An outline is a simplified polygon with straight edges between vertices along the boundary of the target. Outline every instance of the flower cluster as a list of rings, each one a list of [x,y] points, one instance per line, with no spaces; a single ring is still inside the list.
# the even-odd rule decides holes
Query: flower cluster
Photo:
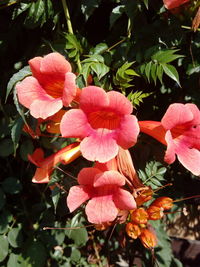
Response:
[[[42,149],[37,149],[28,159],[37,166],[36,172],[33,178],[33,182],[42,183],[48,183],[54,167],[59,163],[68,164],[81,155],[87,160],[95,162],[94,167],[82,169],[78,175],[78,184],[70,188],[67,198],[67,205],[71,213],[87,201],[85,211],[89,222],[97,225],[108,224],[116,220],[121,212],[125,211],[131,214],[126,229],[128,235],[135,239],[139,237],[145,246],[149,248],[156,246],[155,235],[148,225],[148,220],[162,219],[163,211],[170,208],[172,204],[171,198],[158,198],[146,209],[140,205],[152,198],[152,189],[144,190],[138,195],[134,194],[135,190],[144,186],[139,180],[135,171],[128,149],[135,145],[140,131],[155,138],[167,147],[164,160],[169,164],[175,161],[176,156],[183,166],[196,175],[200,175],[200,110],[193,104],[183,104],[177,103],[170,105],[161,121],[138,121],[136,116],[132,115],[133,107],[130,101],[121,93],[114,91],[107,92],[102,88],[91,85],[81,89],[76,86],[76,76],[73,72],[70,64],[60,53],[52,53],[42,57],[37,57],[30,60],[29,64],[33,75],[28,77],[16,85],[19,102],[30,110],[30,114],[38,120],[37,133],[35,133],[26,125],[24,130],[33,136],[40,135],[39,125],[45,122],[48,133],[60,133],[65,138],[77,138],[76,142],[45,158]]]

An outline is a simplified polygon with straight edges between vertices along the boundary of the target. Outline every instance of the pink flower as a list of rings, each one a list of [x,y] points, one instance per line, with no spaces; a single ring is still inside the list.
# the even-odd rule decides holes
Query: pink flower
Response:
[[[170,9],[168,10],[176,8],[190,1],[191,0],[163,0],[164,4],[164,7],[165,5],[166,9]]]
[[[76,89],[75,80],[76,76],[71,71],[71,65],[63,56],[58,53],[51,53],[43,57],[36,57],[30,60],[29,63],[33,76],[26,77],[24,80],[16,85],[19,102],[27,108],[29,108],[32,116],[36,118],[41,118],[45,119],[59,111],[63,106],[68,106],[74,98],[76,94]]]
[[[200,112],[196,105],[192,104],[185,104],[175,103],[170,105],[162,119],[161,122],[155,122],[147,121],[139,122],[140,127],[141,131],[150,135],[167,146],[165,157],[165,161],[169,164],[174,162],[177,154],[178,159],[182,164],[186,168],[190,171],[195,175],[200,175]]]
[[[71,187],[67,199],[67,205],[69,208],[70,212],[72,212],[76,209],[82,204],[86,201],[89,200],[86,206],[85,211],[89,222],[96,224],[101,224],[107,222],[113,221],[117,217],[119,210],[130,210],[136,208],[136,204],[134,199],[131,193],[121,188],[119,188],[125,184],[125,177],[120,174],[115,170],[105,171],[104,172],[96,168],[85,168],[80,171],[78,177],[78,181],[80,185]]]
[[[61,133],[63,137],[75,137],[83,139],[81,142],[81,151],[83,156],[87,159],[93,161],[105,162],[108,161],[116,156],[118,152],[119,146],[125,149],[127,149],[135,144],[139,133],[139,127],[135,116],[131,115],[133,108],[129,100],[123,95],[117,92],[113,91],[106,93],[102,88],[94,86],[89,86],[83,89],[80,98],[80,109],[69,110],[63,117],[61,123]]]

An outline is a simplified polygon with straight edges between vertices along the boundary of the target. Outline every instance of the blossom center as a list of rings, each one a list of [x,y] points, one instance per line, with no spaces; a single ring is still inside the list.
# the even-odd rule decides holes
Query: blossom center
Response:
[[[98,111],[94,112],[91,112],[88,116],[88,120],[93,129],[104,128],[111,130],[115,129],[119,127],[120,123],[121,120],[119,116],[113,112],[105,111]]]
[[[64,81],[54,81],[56,82],[51,82],[44,86],[44,88],[47,94],[54,98],[57,98],[62,97],[63,93],[64,85]]]

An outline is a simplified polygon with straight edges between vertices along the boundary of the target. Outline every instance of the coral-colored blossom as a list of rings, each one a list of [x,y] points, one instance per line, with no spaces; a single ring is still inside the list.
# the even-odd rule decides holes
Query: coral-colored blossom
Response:
[[[168,10],[176,8],[188,2],[190,2],[190,0],[163,0],[164,4],[164,7],[165,5],[166,9],[170,9]]]
[[[161,122],[149,121],[143,121],[139,122],[140,127],[141,131],[145,133],[150,135],[167,146],[165,157],[165,161],[169,164],[174,162],[177,154],[178,159],[182,164],[186,168],[194,174],[196,175],[200,175],[200,123],[200,112],[196,105],[192,104],[185,104],[175,103],[170,105],[162,119]]]
[[[70,212],[72,212],[76,209],[82,204],[86,201],[89,200],[86,206],[85,211],[89,222],[96,224],[100,224],[108,222],[115,220],[118,214],[119,210],[128,210],[136,208],[136,204],[134,199],[132,195],[127,191],[121,188],[125,183],[125,177],[116,171],[113,170],[105,171],[104,172],[96,168],[85,168],[81,170],[78,176],[78,181],[79,185],[71,187],[67,199],[67,205],[69,208]]]
[[[135,144],[139,133],[139,128],[137,118],[133,115],[131,115],[133,108],[131,103],[125,96],[118,92],[112,91],[106,93],[102,88],[94,86],[90,86],[83,88],[80,98],[80,109],[69,110],[63,117],[61,123],[61,132],[63,137],[75,137],[82,138],[81,145],[81,151],[83,156],[87,159],[93,161],[105,162],[108,161],[116,156],[120,147],[127,149]]]
[[[68,106],[76,95],[76,89],[75,80],[76,76],[71,71],[71,65],[63,56],[58,53],[51,53],[43,57],[36,57],[30,60],[29,59],[29,63],[33,76],[26,77],[24,80],[16,85],[18,98],[20,103],[26,107],[30,109],[30,112],[33,117],[45,119],[59,111],[63,106]]]
[[[79,143],[73,143],[63,148],[57,152],[46,158],[44,158],[44,154],[43,150],[39,148],[35,150],[33,154],[32,155],[28,155],[28,159],[34,164],[38,167],[37,168],[33,178],[32,177],[32,182],[37,183],[48,183],[50,179],[50,176],[54,168],[58,163],[67,164],[71,163],[73,161],[81,155]]]
[[[149,249],[153,249],[157,244],[158,243],[157,238],[155,232],[152,228],[148,228],[150,229],[142,229],[141,234],[139,237],[144,247],[148,248]]]

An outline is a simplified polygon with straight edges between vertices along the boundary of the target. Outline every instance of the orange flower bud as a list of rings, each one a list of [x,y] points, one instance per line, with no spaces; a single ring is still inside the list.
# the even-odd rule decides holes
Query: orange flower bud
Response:
[[[108,222],[105,222],[101,224],[96,224],[94,225],[95,229],[99,231],[103,231],[110,227],[112,223]]]
[[[138,207],[139,206],[140,206],[144,203],[148,201],[152,198],[153,192],[154,191],[150,188],[149,188],[146,190],[142,191],[138,197],[135,198],[137,199],[135,199]]]
[[[139,237],[144,247],[148,248],[149,249],[153,249],[157,244],[157,239],[156,235],[153,230],[145,229],[144,229],[141,231],[141,235]]]
[[[130,237],[134,239],[137,239],[141,233],[140,227],[138,225],[131,222],[130,222],[126,224],[126,232],[128,235]]]
[[[147,209],[148,217],[149,215],[149,220],[158,220],[162,218],[164,214],[163,213],[163,208],[161,207],[159,207],[152,205]]]
[[[153,202],[151,205],[159,207],[162,207],[164,211],[165,210],[168,210],[172,208],[173,204],[173,199],[172,199],[168,197],[160,197],[158,198],[154,201]]]
[[[144,208],[141,208],[133,210],[132,214],[131,215],[131,219],[134,223],[141,224],[146,224],[148,220],[148,214],[145,210]]]

